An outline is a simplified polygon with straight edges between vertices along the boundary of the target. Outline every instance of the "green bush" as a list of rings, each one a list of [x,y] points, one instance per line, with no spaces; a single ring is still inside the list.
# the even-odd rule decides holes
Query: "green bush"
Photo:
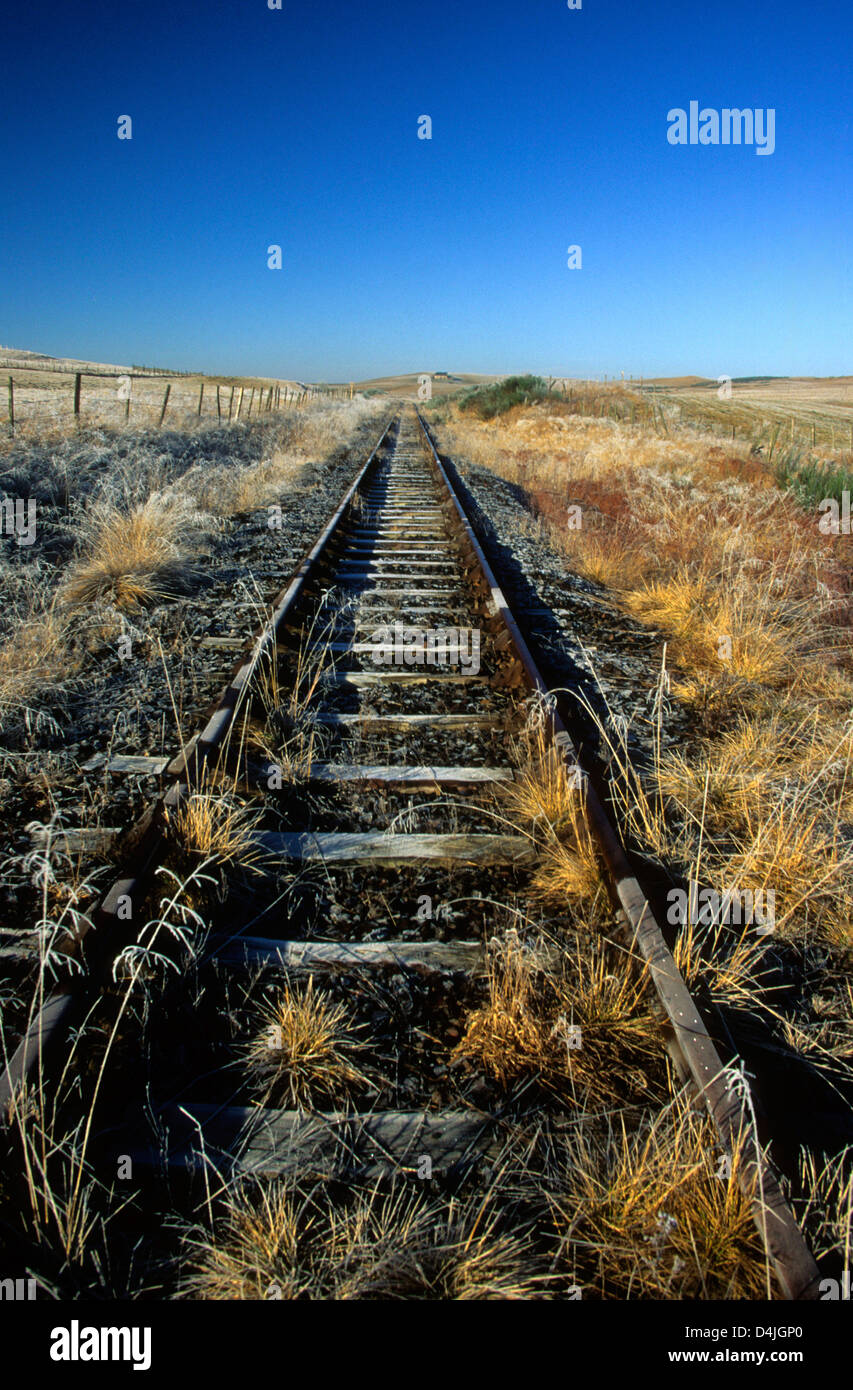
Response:
[[[804,506],[811,509],[827,498],[835,498],[840,504],[844,490],[853,493],[853,470],[840,467],[835,468],[809,457],[804,459],[799,451],[792,449],[783,452],[774,462],[774,473],[778,485],[789,492]]]
[[[530,375],[509,377],[488,387],[477,387],[463,395],[459,403],[461,410],[474,412],[480,418],[486,420],[504,413],[517,405],[526,405],[544,400],[548,394],[547,385],[541,377]]]

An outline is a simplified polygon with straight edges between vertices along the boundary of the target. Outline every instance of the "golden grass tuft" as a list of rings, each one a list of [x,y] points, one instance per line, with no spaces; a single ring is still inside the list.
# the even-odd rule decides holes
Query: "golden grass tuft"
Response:
[[[95,503],[85,516],[83,555],[72,567],[60,594],[61,601],[69,607],[85,606],[100,598],[107,598],[122,610],[149,604],[171,593],[185,589],[194,576],[193,559],[198,550],[206,522],[186,497],[176,493],[156,493],[129,509],[106,502]]]
[[[525,945],[511,929],[502,940],[494,942],[488,972],[486,1004],[469,1015],[465,1033],[452,1054],[507,1086],[536,1077],[545,1088],[579,1104],[609,1101],[624,1094],[627,1086],[644,1094],[650,1085],[646,1072],[661,1053],[661,1031],[650,1011],[643,982],[630,977],[622,960],[615,967],[605,948],[595,940],[569,957],[541,940]]]
[[[558,1175],[551,1200],[554,1221],[568,1258],[574,1261],[574,1275],[601,1297],[668,1299],[727,1299],[768,1297],[769,1276],[761,1240],[753,1223],[750,1206],[738,1184],[739,1156],[734,1154],[725,1165],[715,1145],[710,1123],[682,1103],[661,1113],[647,1129],[630,1132],[623,1121],[622,1128],[579,1126],[568,1136],[558,1159]]]
[[[236,865],[258,871],[266,856],[254,838],[263,813],[254,807],[242,805],[229,793],[191,792],[176,810],[167,811],[167,823],[176,841],[184,851],[209,863]]]
[[[639,550],[629,547],[614,533],[579,532],[568,533],[563,540],[563,548],[566,552],[574,569],[586,578],[605,587],[615,590],[632,589],[641,584],[649,568],[649,563]]]
[[[853,945],[853,843],[838,836],[823,814],[809,806],[804,792],[767,807],[763,805],[746,810],[744,830],[739,846],[731,853],[718,855],[720,874],[728,881],[749,886],[752,892],[772,890],[776,896],[776,932],[782,934],[799,933],[804,927],[837,945]]]
[[[541,848],[537,865],[530,884],[533,893],[540,897],[545,903],[555,907],[569,903],[585,921],[590,924],[606,914],[608,903],[602,879],[600,866],[586,825],[578,818],[573,845],[555,838],[547,841]]]
[[[271,1092],[296,1107],[312,1103],[320,1095],[341,1095],[368,1084],[368,1077],[356,1064],[357,1054],[366,1046],[358,1035],[358,1029],[347,1006],[324,990],[316,989],[311,976],[305,984],[287,983],[261,1013],[261,1029],[248,1046],[249,1063]]]
[[[557,905],[572,904],[593,921],[606,902],[598,855],[585,819],[582,790],[570,780],[558,751],[547,741],[541,710],[534,709],[522,735],[510,751],[517,768],[513,782],[506,786],[504,799],[509,817],[535,839],[539,852],[538,863],[531,881],[532,890],[547,902]]]
[[[193,1260],[182,1285],[184,1297],[217,1300],[286,1299],[471,1301],[536,1298],[543,1281],[531,1259],[529,1239],[499,1230],[498,1219],[476,1203],[439,1202],[400,1189],[384,1192],[379,1186],[334,1203],[326,1187],[309,1190],[292,1181],[269,1184],[252,1191],[240,1188],[226,1199],[224,1217],[211,1235],[195,1236],[188,1241]]]

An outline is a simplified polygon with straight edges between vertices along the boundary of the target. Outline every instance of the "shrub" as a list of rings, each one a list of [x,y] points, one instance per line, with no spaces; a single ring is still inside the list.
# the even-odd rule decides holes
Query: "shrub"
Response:
[[[460,410],[475,412],[481,419],[486,420],[507,412],[516,405],[527,405],[541,401],[547,397],[548,391],[545,381],[541,377],[529,375],[511,376],[489,387],[479,387],[465,394],[460,401]]]

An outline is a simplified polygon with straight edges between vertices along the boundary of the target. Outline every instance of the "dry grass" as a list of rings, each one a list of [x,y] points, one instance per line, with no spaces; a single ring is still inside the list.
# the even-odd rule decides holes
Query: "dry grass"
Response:
[[[486,1072],[505,1087],[533,1078],[565,1100],[581,1106],[610,1101],[624,1094],[626,1087],[642,1094],[649,1092],[648,1068],[661,1054],[660,1030],[649,1009],[643,982],[630,979],[623,960],[615,962],[599,941],[576,947],[573,957],[541,940],[525,945],[511,929],[502,940],[495,940],[489,964],[486,1003],[469,1016],[465,1032],[453,1055]]]
[[[311,1104],[320,1096],[340,1096],[368,1084],[368,1077],[355,1063],[364,1043],[347,1007],[324,990],[315,988],[312,976],[305,984],[287,983],[262,1011],[261,1029],[248,1047],[249,1064],[270,1093],[296,1107]]]
[[[739,930],[716,923],[701,925],[691,919],[680,930],[673,947],[675,963],[695,1000],[747,1011],[756,1009],[757,997],[756,985],[768,950],[768,938],[754,934],[749,927]]]
[[[725,872],[734,882],[749,884],[753,891],[772,889],[777,894],[776,931],[781,934],[815,935],[838,945],[853,946],[853,842],[839,839],[819,811],[812,809],[804,792],[774,806],[760,805],[745,816],[744,838],[734,852],[717,856]]]
[[[94,1019],[91,1014],[70,1032],[65,1046],[49,1068],[40,1052],[26,1084],[14,1090],[0,1134],[4,1179],[0,1187],[0,1221],[14,1242],[29,1248],[40,1285],[56,1298],[136,1296],[133,1273],[114,1259],[113,1224],[136,1195],[132,1185],[116,1185],[114,1169],[105,1175],[92,1152],[93,1140],[102,1127],[101,1095],[112,1083],[111,1068],[120,1068],[128,1031],[140,1022],[136,1008],[140,984],[164,961],[163,946],[176,940],[191,949],[197,918],[183,906],[187,887],[172,876],[170,891],[160,903],[157,918],[138,927],[136,944],[125,947],[117,959],[112,981],[124,986],[112,995],[112,1009]],[[51,993],[57,974],[74,964],[64,953],[68,942],[85,925],[91,925],[83,906],[84,897],[91,902],[101,869],[63,895],[55,894],[56,880],[47,846],[29,857],[41,895],[38,968],[24,1028],[31,1026]],[[11,1050],[0,1013],[0,1056],[6,1066]]]
[[[0,646],[0,728],[11,719],[22,719],[28,727],[39,724],[40,714],[33,701],[40,692],[64,685],[76,671],[79,663],[69,649],[69,624],[66,615],[38,600],[16,617]]]
[[[550,838],[541,848],[537,865],[531,880],[531,890],[547,904],[558,908],[567,904],[575,908],[578,918],[591,925],[607,915],[608,903],[601,875],[601,869],[587,828],[580,811],[572,828],[572,841],[567,843],[565,839]]]
[[[624,542],[615,536],[588,530],[579,532],[572,540],[572,563],[577,572],[596,583],[611,589],[631,588],[642,583],[649,569],[648,559],[638,550],[625,546]]]
[[[128,508],[106,501],[95,502],[82,519],[83,551],[60,591],[60,600],[69,607],[85,606],[104,596],[122,610],[148,604],[175,592],[184,591],[194,577],[194,561],[200,551],[201,539],[209,524],[188,499],[175,492],[156,493]]]
[[[853,1267],[853,1149],[849,1148],[820,1165],[814,1155],[804,1151],[801,1156],[801,1172],[802,1184],[807,1196],[801,1222],[812,1232],[814,1252],[818,1258],[831,1252],[840,1258],[842,1269],[847,1271],[850,1278]]]
[[[202,859],[205,864],[239,865],[259,872],[266,855],[254,838],[262,817],[262,812],[254,807],[243,805],[231,794],[198,791],[190,793],[176,810],[167,813],[169,828],[175,840],[186,853]]]
[[[718,738],[702,740],[690,756],[670,748],[663,752],[657,774],[658,786],[663,794],[671,797],[696,820],[712,828],[743,829],[749,810],[769,781],[777,779],[793,769],[803,742],[801,730],[790,726],[777,714],[764,721],[741,718],[733,728]]]
[[[819,643],[820,634],[813,624],[813,600],[796,596],[799,577],[772,570],[758,580],[752,567],[728,565],[713,573],[698,572],[685,565],[669,576],[647,581],[638,587],[627,588],[622,598],[627,610],[671,634],[672,655],[676,663],[692,677],[702,672],[713,677],[776,686],[792,676],[797,662]]]
[[[327,1189],[309,1191],[294,1183],[278,1183],[252,1191],[240,1189],[228,1197],[220,1226],[212,1235],[194,1236],[189,1243],[196,1259],[184,1282],[185,1297],[221,1300],[251,1299],[418,1300],[466,1301],[535,1298],[543,1281],[530,1257],[529,1242],[520,1235],[501,1233],[496,1219],[475,1204],[441,1203],[398,1190],[385,1194],[379,1188],[354,1194],[347,1205],[330,1202]]]
[[[195,499],[202,511],[225,517],[244,515],[281,502],[284,495],[291,495],[300,488],[305,462],[303,455],[276,447],[269,456],[256,463],[237,469],[223,465],[193,469],[182,479],[182,487]]]
[[[557,1152],[555,1174],[551,1179],[553,1217],[575,1278],[604,1298],[699,1299],[768,1298],[769,1275],[760,1238],[752,1221],[750,1205],[739,1188],[737,1153],[725,1168],[716,1150],[710,1124],[681,1103],[668,1108],[648,1126],[632,1133],[624,1123],[618,1127],[577,1126]]]
[[[280,670],[282,659],[281,653],[261,662],[255,676],[255,687],[265,718],[264,729],[257,731],[258,745],[280,771],[284,783],[304,783],[310,776],[312,763],[320,756],[328,738],[323,728],[314,722],[317,693],[324,675],[334,670],[334,656],[331,652],[333,618],[329,616],[324,595],[303,632],[285,681]]]
[[[780,707],[763,719],[741,719],[727,734],[701,741],[690,756],[670,750],[662,757],[657,772],[658,787],[707,839],[706,856],[717,881],[749,888],[753,892],[772,890],[776,896],[776,933],[788,935],[816,934],[840,946],[853,944],[853,849],[843,832],[843,821],[850,818],[853,775],[853,729],[836,734],[811,712]]]
[[[563,906],[568,902],[588,923],[597,920],[606,912],[606,900],[599,859],[585,818],[582,785],[573,783],[557,750],[547,741],[542,707],[533,706],[522,735],[511,747],[511,758],[517,768],[513,782],[505,788],[505,803],[509,817],[536,840],[539,856],[531,887],[546,903]]]

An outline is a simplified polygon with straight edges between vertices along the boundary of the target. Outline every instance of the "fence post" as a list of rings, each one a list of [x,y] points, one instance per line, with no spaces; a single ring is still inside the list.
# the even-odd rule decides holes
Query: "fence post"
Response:
[[[81,390],[82,373],[75,373],[74,402],[74,416],[79,419],[80,412]]]
[[[251,415],[251,412],[255,390],[254,385],[251,389],[247,412],[247,417]]]
[[[162,427],[168,404],[171,387],[171,382],[166,387],[163,403],[161,410],[158,424]]]
[[[219,420],[221,420],[221,410],[220,391],[220,387],[217,383],[216,390],[216,396],[217,418]]]
[[[10,431],[14,433],[15,422],[14,407],[14,389],[13,378],[10,374],[8,378],[8,412]]]
[[[200,388],[199,398],[198,405],[198,411],[197,411],[199,418],[202,414],[203,401],[204,391],[204,384],[202,381]]]
[[[229,423],[231,423],[233,406],[235,391],[235,386],[232,385],[229,401],[228,418]]]

